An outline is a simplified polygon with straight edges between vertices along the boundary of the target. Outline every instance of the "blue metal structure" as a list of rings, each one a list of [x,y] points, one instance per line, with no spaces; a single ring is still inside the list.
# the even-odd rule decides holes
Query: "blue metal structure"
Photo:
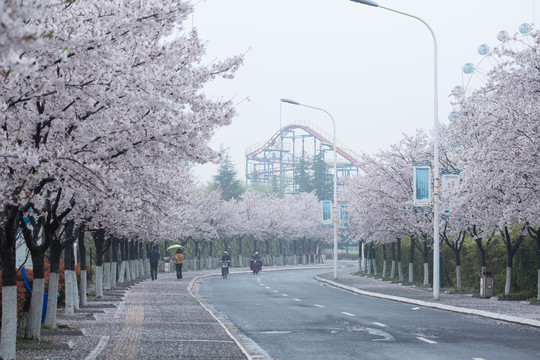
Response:
[[[283,193],[293,193],[297,190],[296,177],[296,170],[302,159],[309,168],[314,163],[315,159],[321,152],[325,155],[327,151],[332,151],[332,137],[310,124],[297,122],[280,128],[266,143],[256,144],[246,148],[246,185],[257,183],[269,185],[275,184],[283,189]],[[360,169],[358,161],[359,156],[338,142],[336,145],[338,158],[337,169],[337,178],[358,175]],[[330,157],[328,161],[324,156],[328,171],[333,174],[333,165]]]

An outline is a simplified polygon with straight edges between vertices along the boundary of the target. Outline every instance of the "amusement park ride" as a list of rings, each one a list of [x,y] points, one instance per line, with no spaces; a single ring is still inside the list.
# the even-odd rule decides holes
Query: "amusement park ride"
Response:
[[[326,160],[326,152],[333,152],[332,137],[309,123],[297,121],[293,124],[285,125],[278,131],[265,143],[259,143],[246,148],[246,185],[257,183],[270,185],[274,182],[282,185],[283,193],[293,193],[298,189],[296,172],[302,159],[308,167],[312,166],[316,158],[322,151],[329,173],[333,173],[332,160]],[[359,174],[359,156],[338,142],[337,146],[337,178]],[[328,159],[333,159],[329,154]]]

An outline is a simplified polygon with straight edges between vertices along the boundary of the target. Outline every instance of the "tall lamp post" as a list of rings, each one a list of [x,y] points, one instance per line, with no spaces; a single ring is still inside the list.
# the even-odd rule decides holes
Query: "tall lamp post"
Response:
[[[338,248],[337,233],[338,223],[337,216],[338,218],[337,195],[337,159],[336,136],[336,128],[334,119],[330,113],[324,109],[308,105],[303,104],[293,100],[282,98],[281,102],[305,107],[321,111],[325,113],[329,116],[332,121],[333,127],[333,140],[334,156],[333,160],[334,164],[333,189],[334,192],[333,197],[333,213],[332,217],[333,223],[333,239],[334,243],[333,258],[333,265],[334,271],[333,278],[337,280],[338,276],[337,264]]]
[[[439,236],[439,155],[439,150],[438,137],[439,133],[438,110],[438,78],[437,41],[433,29],[423,20],[416,16],[389,8],[380,5],[373,1],[367,0],[350,0],[358,3],[383,9],[409,17],[413,18],[423,23],[429,30],[432,36],[434,45],[434,182],[433,205],[433,300],[440,300],[440,283]]]

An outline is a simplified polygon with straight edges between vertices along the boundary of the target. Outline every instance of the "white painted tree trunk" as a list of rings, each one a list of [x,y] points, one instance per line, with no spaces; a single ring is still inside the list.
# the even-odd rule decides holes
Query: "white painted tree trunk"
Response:
[[[403,272],[402,265],[401,261],[398,261],[398,273],[399,281],[403,281],[404,280],[404,276]]]
[[[110,290],[111,286],[111,263],[109,262],[104,262],[103,265],[103,289],[106,290]]]
[[[371,273],[371,260],[369,259],[367,259],[367,274],[370,275]]]
[[[364,243],[362,243],[361,248],[361,266],[360,271],[365,272],[366,268],[365,254],[364,251]]]
[[[131,274],[132,280],[134,280],[138,277],[137,273],[136,260],[130,260],[131,266]]]
[[[376,277],[377,275],[377,271],[376,260],[374,257],[372,260],[373,269],[373,273]]]
[[[423,285],[429,285],[429,268],[428,263],[424,263],[423,269],[424,271],[423,281]]]
[[[44,326],[51,328],[56,328],[57,309],[58,297],[57,298],[59,279],[59,273],[51,272],[49,275],[48,301],[45,321]]]
[[[41,321],[42,317],[44,292],[45,279],[34,279],[32,286],[32,295],[30,305],[29,315],[27,320],[25,332],[25,338],[32,340],[40,340]]]
[[[79,310],[80,308],[79,303],[80,305],[79,298],[79,291],[76,272],[75,269],[72,273],[73,279],[74,289],[73,287],[74,306],[75,310]]]
[[[130,282],[132,278],[131,276],[130,261],[128,260],[127,260],[123,262],[125,262],[125,280],[128,282]]]
[[[125,281],[126,273],[126,261],[124,260],[122,260],[120,266],[120,270],[118,278],[118,283],[122,283]]]
[[[409,263],[409,283],[413,283],[414,282],[413,265],[412,263]]]
[[[392,278],[392,280],[395,276],[395,269],[396,261],[394,260],[392,260],[391,265],[391,269],[390,278]]]
[[[146,275],[145,270],[145,260],[143,259],[139,259],[139,275],[142,276]]]
[[[506,272],[505,291],[505,295],[507,295],[510,293],[511,287],[511,283],[512,267],[508,267],[507,265]]]
[[[74,315],[74,295],[73,297],[74,291],[73,277],[72,274],[73,270],[66,270],[64,271],[65,291],[65,305],[64,314],[69,316],[70,315]]]
[[[461,289],[462,287],[461,267],[462,266],[456,266],[456,287],[457,289]]]
[[[103,267],[102,265],[100,266],[96,266],[96,297],[99,298],[103,298]]]
[[[111,265],[111,288],[113,289],[117,287],[117,273],[118,263],[116,262],[112,262]]]
[[[85,270],[81,270],[80,281],[80,305],[85,306],[88,304],[87,297],[87,271]]]
[[[16,359],[16,345],[17,323],[17,286],[2,286],[2,320],[0,342],[0,358],[6,360],[12,360]]]
[[[387,259],[383,260],[383,264],[382,277],[384,278],[386,277],[387,269],[387,260],[385,260]]]

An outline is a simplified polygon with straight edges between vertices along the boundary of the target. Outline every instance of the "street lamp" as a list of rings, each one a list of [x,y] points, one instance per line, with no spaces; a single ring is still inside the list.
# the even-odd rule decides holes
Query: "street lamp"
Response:
[[[439,239],[439,158],[439,148],[438,139],[439,133],[438,110],[438,77],[437,42],[433,29],[423,20],[416,16],[382,6],[373,1],[367,0],[350,0],[354,2],[383,9],[419,20],[428,28],[433,38],[434,48],[434,182],[433,205],[433,300],[440,300],[440,280]]]
[[[338,248],[337,235],[338,222],[337,217],[338,217],[337,196],[337,159],[336,136],[336,128],[334,119],[330,113],[324,109],[308,105],[303,104],[293,100],[289,99],[282,98],[281,102],[305,107],[321,111],[325,113],[329,116],[332,121],[333,127],[333,137],[334,159],[333,157],[334,166],[333,187],[334,185],[333,204],[333,214],[332,218],[333,222],[333,237],[334,243],[333,260],[334,273],[333,278],[336,279],[338,278],[337,264]]]

